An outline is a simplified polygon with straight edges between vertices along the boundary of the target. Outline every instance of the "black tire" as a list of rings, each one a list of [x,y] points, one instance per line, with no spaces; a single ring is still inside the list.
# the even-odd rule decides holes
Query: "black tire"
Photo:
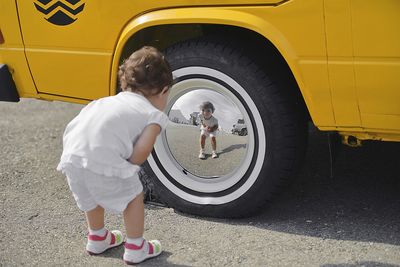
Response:
[[[204,79],[208,79],[222,84],[236,96],[246,109],[250,119],[247,123],[248,133],[254,140],[254,152],[243,176],[232,186],[222,191],[214,192],[202,192],[193,188],[188,188],[178,182],[170,173],[166,164],[160,163],[161,148],[156,147],[145,166],[145,171],[153,181],[156,194],[160,199],[170,207],[183,212],[197,215],[214,217],[235,218],[250,216],[261,209],[282,186],[292,179],[297,172],[305,151],[307,135],[306,120],[294,103],[299,99],[294,99],[293,95],[286,92],[291,88],[281,88],[256,61],[227,42],[209,39],[199,39],[179,43],[168,49],[165,54],[173,70],[183,73],[177,77],[177,81],[199,75]],[[235,87],[228,84],[227,79],[220,77],[229,77],[239,85]],[[193,67],[200,67],[205,73],[198,74]],[[212,73],[217,72],[227,76],[207,75]],[[251,134],[250,127],[254,130]]]

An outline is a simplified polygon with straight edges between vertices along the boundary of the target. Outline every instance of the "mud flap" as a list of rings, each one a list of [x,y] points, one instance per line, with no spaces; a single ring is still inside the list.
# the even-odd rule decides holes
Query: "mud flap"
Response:
[[[329,133],[327,134],[328,138],[328,144],[330,160],[330,178],[334,178],[334,167],[337,155],[341,147],[340,136],[336,133]]]
[[[11,74],[6,64],[0,64],[0,101],[15,102],[19,102],[20,98]]]

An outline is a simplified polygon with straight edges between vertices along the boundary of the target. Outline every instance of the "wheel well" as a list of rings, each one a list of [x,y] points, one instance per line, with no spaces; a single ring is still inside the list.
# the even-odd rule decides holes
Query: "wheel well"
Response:
[[[280,53],[272,43],[263,36],[251,30],[239,27],[227,25],[203,24],[174,24],[170,25],[161,25],[149,27],[141,30],[130,37],[126,43],[121,54],[120,63],[134,51],[145,45],[155,46],[160,50],[164,50],[168,47],[176,43],[187,40],[204,37],[231,42],[237,44],[235,47],[250,57],[272,77],[279,87],[284,88],[289,97],[294,99],[298,109],[306,120],[312,120],[300,90],[291,70]]]

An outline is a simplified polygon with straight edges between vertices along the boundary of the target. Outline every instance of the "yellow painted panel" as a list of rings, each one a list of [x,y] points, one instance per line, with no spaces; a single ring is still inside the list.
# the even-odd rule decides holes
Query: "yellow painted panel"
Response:
[[[51,23],[47,20],[45,15],[37,10],[33,1],[18,0],[18,4],[21,26],[25,44],[27,49],[57,49],[64,50],[68,49],[72,50],[75,49],[79,51],[86,50],[94,51],[111,52],[119,33],[121,26],[131,17],[135,15],[137,11],[132,14],[132,8],[138,5],[133,5],[131,0],[130,16],[128,17],[123,13],[129,11],[120,6],[119,1],[84,1],[84,7],[82,11],[73,18],[77,20],[69,25],[59,26]],[[117,10],[122,14],[116,14]],[[76,5],[82,5],[82,2]]]
[[[361,124],[356,91],[355,88],[354,67],[351,57],[350,59],[338,58],[337,60],[333,59],[329,59],[328,65],[329,71],[329,78],[332,90],[332,102],[334,109],[334,113],[337,126],[360,126]]]
[[[92,1],[84,0],[74,5],[77,9],[84,2],[83,10],[73,17],[77,20],[71,24],[63,26],[58,26],[53,24],[46,20],[51,14],[46,15],[38,11],[35,6],[34,2],[42,6],[38,1],[28,0],[17,0],[19,9],[21,24],[26,46],[36,48],[44,46],[52,47],[69,48],[90,49],[111,51],[114,47],[121,30],[128,21],[140,15],[150,11],[192,6],[233,5],[241,5],[264,4],[273,6],[284,1],[280,0],[256,0],[243,2],[238,0],[201,0],[196,1],[178,0],[161,1],[157,0],[136,1],[128,0],[120,0],[116,1],[104,0],[100,0]],[[187,13],[187,18],[191,15]]]
[[[111,63],[111,54],[101,53],[91,53],[74,51],[30,50],[29,57],[30,67],[35,76],[35,82],[40,85],[40,92],[85,99],[96,99],[108,95],[109,81],[109,71],[108,67]]]
[[[360,104],[360,109],[362,114],[371,114],[394,115],[400,116],[400,61],[391,61],[386,60],[385,62],[377,61],[372,59],[370,60],[364,59],[366,60],[359,60],[355,63],[356,69],[357,87]]]
[[[351,0],[352,15],[354,38],[354,52],[356,57],[400,57],[400,0]]]
[[[23,48],[2,48],[0,45],[0,63],[7,64],[12,75],[13,79],[15,83],[20,97],[37,97],[36,89],[31,77],[24,53]]]
[[[12,74],[15,83],[21,97],[36,97],[37,92],[30,73],[26,60],[24,52],[22,39],[18,21],[16,6],[14,0],[0,0],[0,28],[5,42],[0,45],[0,64],[6,64]]]
[[[292,51],[296,57],[305,57],[326,56],[326,45],[325,34],[324,17],[323,0],[297,0],[295,1],[289,1],[281,6],[277,7],[261,8],[248,8],[242,10],[253,14],[276,28],[276,37],[269,33],[266,29],[259,28],[256,30],[268,38],[272,38],[277,41],[272,43],[278,47],[284,39],[291,47],[283,47],[288,51]],[[253,27],[257,28],[258,24],[253,24]],[[281,51],[285,53],[287,51]]]
[[[22,40],[18,20],[16,8],[15,1],[11,0],[2,0],[0,3],[0,8],[1,12],[0,19],[0,28],[2,31],[4,38],[6,42],[0,46],[1,47],[23,47]]]
[[[361,124],[355,85],[353,58],[353,45],[351,25],[351,17],[350,0],[324,0],[328,58],[329,79],[331,88],[333,108],[337,127],[344,126],[360,126]]]
[[[390,115],[383,115],[367,114],[363,114],[363,122],[369,130],[374,130],[374,129],[387,131],[388,130],[395,130],[400,131],[400,116]]]
[[[353,57],[353,44],[351,28],[351,21],[350,0],[325,0],[324,4],[325,10],[326,35],[327,41],[327,47],[328,57],[334,56],[335,57]]]
[[[313,120],[317,126],[325,126],[334,125],[334,119],[332,111],[331,99],[331,95],[329,89],[329,85],[327,73],[328,71],[326,61],[322,60],[304,60],[299,62],[299,66],[301,70],[302,79],[303,79],[305,87],[310,89],[312,96],[310,102],[308,106],[314,108],[310,112]]]
[[[400,1],[394,0],[383,0],[379,1],[367,0],[352,0],[351,3],[354,38],[355,73],[357,92],[359,98],[359,102],[362,124],[363,128],[399,129],[400,107],[400,24]]]
[[[290,1],[276,8],[252,9],[245,10],[271,24],[269,28],[258,27],[253,29],[263,35],[275,45],[288,63],[299,85],[313,121],[316,126],[335,125],[335,118],[334,120],[328,76],[326,44],[323,1],[319,0],[309,0],[305,1]],[[271,28],[276,30],[271,31]]]

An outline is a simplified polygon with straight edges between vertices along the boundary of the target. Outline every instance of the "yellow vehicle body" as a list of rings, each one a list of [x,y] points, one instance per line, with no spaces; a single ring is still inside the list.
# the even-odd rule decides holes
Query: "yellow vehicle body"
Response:
[[[253,0],[249,1],[227,0],[208,0],[198,1],[176,0],[161,1],[107,0],[86,1],[72,0],[1,0],[0,5],[0,29],[4,40],[0,45],[0,64],[6,64],[10,70],[20,97],[83,103],[102,97],[115,94],[117,90],[116,72],[128,45],[139,45],[143,43],[141,33],[153,34],[149,37],[162,48],[176,41],[202,34],[197,25],[226,25],[257,33],[275,46],[288,65],[296,81],[313,123],[321,130],[336,131],[343,135],[352,135],[360,139],[400,141],[400,0]],[[68,15],[70,23],[58,26],[60,12]]]

